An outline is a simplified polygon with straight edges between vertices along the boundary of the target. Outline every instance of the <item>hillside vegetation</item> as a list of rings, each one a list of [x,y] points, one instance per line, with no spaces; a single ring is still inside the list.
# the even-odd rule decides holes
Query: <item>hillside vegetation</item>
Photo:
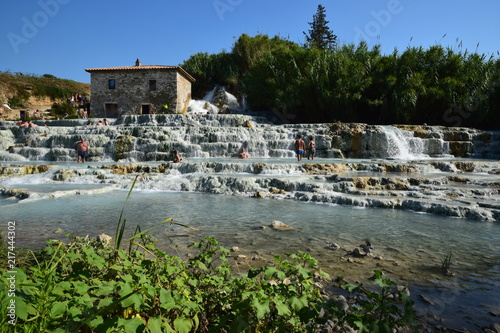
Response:
[[[33,105],[49,105],[66,101],[70,96],[78,93],[88,95],[90,94],[90,84],[77,82],[72,80],[58,78],[50,74],[46,74],[39,76],[32,74],[28,74],[18,73],[14,74],[6,72],[0,74],[0,104],[7,103],[12,109],[21,108],[28,108]]]

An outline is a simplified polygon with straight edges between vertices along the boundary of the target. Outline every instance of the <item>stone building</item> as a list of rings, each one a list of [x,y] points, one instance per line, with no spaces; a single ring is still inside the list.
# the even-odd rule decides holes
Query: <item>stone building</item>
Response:
[[[91,74],[91,93],[90,114],[94,116],[114,118],[122,114],[185,113],[191,96],[191,84],[196,80],[179,66],[143,65],[138,58],[134,66],[110,67],[84,69]]]

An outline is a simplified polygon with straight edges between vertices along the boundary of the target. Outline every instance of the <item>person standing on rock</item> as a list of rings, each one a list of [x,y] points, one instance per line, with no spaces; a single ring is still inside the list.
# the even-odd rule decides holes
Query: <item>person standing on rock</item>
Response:
[[[313,137],[311,136],[309,141],[308,144],[307,150],[308,154],[307,159],[310,160],[308,159],[314,160],[314,158],[316,150],[316,144]]]
[[[295,141],[295,151],[299,162],[302,161],[302,157],[303,157],[306,146],[304,140],[303,141],[301,134],[297,135],[297,139]]]
[[[86,159],[89,149],[87,142],[83,139],[85,138],[80,138],[82,139],[78,142],[77,143],[75,148],[77,152],[77,163],[85,163]]]

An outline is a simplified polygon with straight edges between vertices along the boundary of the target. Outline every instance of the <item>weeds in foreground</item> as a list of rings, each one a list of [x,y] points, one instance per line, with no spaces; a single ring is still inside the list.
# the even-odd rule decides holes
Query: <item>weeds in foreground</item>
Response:
[[[380,292],[369,291],[362,286],[346,284],[344,289],[364,295],[361,301],[348,311],[339,310],[335,302],[325,301],[315,283],[319,277],[328,278],[317,266],[316,260],[306,253],[291,254],[284,258],[276,257],[274,265],[249,270],[247,274],[236,276],[229,262],[228,251],[212,238],[205,238],[191,245],[200,252],[194,257],[184,261],[159,249],[149,240],[146,245],[133,241],[138,250],[115,249],[96,240],[76,238],[69,243],[51,241],[43,251],[45,260],[28,269],[17,269],[15,298],[10,297],[4,287],[9,283],[3,275],[0,293],[3,305],[15,299],[16,317],[13,323],[1,313],[0,328],[2,332],[187,332],[313,332],[330,319],[356,327],[362,332],[372,332],[376,326],[378,332],[391,332],[392,328],[404,325],[412,320],[412,302],[403,292],[394,297],[394,283],[376,271],[375,284],[382,288]]]
[[[375,284],[381,288],[380,292],[370,291],[361,285],[345,284],[344,289],[362,294],[362,300],[347,311],[339,309],[335,302],[326,300],[315,283],[320,279],[329,279],[328,274],[322,272],[314,258],[303,252],[288,254],[286,258],[276,257],[274,265],[249,270],[247,274],[235,274],[230,263],[229,252],[213,238],[204,238],[190,245],[198,251],[193,258],[183,260],[158,248],[153,237],[138,227],[135,233],[128,241],[128,249],[121,248],[125,225],[122,209],[114,244],[87,238],[72,237],[70,242],[49,241],[45,249],[33,258],[35,264],[27,268],[17,268],[15,276],[15,291],[8,288],[12,286],[6,271],[0,278],[0,298],[3,305],[15,303],[15,317],[7,316],[7,310],[0,313],[0,332],[172,332],[314,332],[330,319],[358,328],[362,332],[392,332],[392,329],[413,322],[412,302],[404,292],[398,292],[390,279],[375,271]],[[175,223],[171,218],[158,223]]]

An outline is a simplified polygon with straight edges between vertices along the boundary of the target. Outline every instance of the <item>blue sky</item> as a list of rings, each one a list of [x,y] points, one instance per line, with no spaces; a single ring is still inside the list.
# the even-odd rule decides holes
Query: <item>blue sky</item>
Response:
[[[5,71],[53,75],[82,82],[90,82],[90,75],[83,69],[100,67],[133,65],[137,57],[146,65],[178,65],[195,53],[201,52],[216,53],[230,50],[235,40],[243,33],[253,36],[257,34],[278,35],[300,44],[304,43],[303,32],[307,30],[319,3],[324,6],[329,24],[341,44],[356,44],[361,40],[367,41],[370,46],[381,44],[383,53],[391,53],[396,47],[401,53],[409,45],[427,47],[438,44],[460,50],[498,56],[496,52],[500,50],[500,19],[500,0],[334,0],[317,1],[305,0],[175,0],[146,0],[142,1],[122,0],[23,0],[18,1],[5,1],[2,5],[2,17],[0,27],[0,70]]]

